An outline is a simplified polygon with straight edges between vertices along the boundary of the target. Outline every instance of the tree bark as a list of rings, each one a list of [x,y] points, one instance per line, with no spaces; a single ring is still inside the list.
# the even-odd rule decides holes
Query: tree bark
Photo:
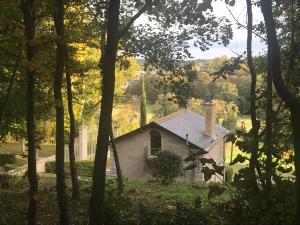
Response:
[[[58,202],[60,214],[59,219],[61,225],[68,225],[69,221],[67,209],[67,199],[65,182],[64,159],[64,109],[61,89],[62,85],[62,80],[64,71],[65,57],[64,29],[64,0],[55,0],[54,22],[57,35],[56,46],[57,44],[56,55],[56,71],[54,75],[54,80],[53,84],[54,92],[54,98],[56,113],[56,185]]]
[[[34,41],[36,25],[35,23],[36,19],[35,17],[34,2],[33,0],[22,0],[20,6],[23,13],[23,18],[25,27],[26,47],[26,58],[29,63],[27,70],[27,125],[28,153],[28,179],[30,188],[29,191],[29,203],[27,215],[28,223],[30,225],[35,225],[36,223],[37,199],[36,201],[35,197],[38,193],[38,185],[36,167],[36,160],[35,127],[35,119],[34,100],[35,78],[34,54],[35,50],[33,42]]]
[[[101,109],[98,133],[93,175],[92,193],[89,205],[89,225],[102,225],[104,220],[103,215],[103,205],[105,193],[105,188],[107,155],[109,142],[109,135],[111,127],[111,117],[112,113],[115,79],[115,68],[117,51],[118,41],[119,20],[120,0],[117,0],[108,2],[107,27],[107,40],[104,54],[103,63],[102,94]]]
[[[113,152],[115,163],[117,175],[118,189],[118,194],[121,195],[123,194],[124,185],[123,180],[122,172],[121,170],[120,163],[116,146],[114,138],[112,126],[111,125],[110,134],[110,138],[113,151]]]
[[[300,110],[300,106],[296,107],[295,106],[294,110],[291,110],[291,119],[293,130],[293,138],[295,153],[295,160],[294,162],[296,174],[296,220],[296,224],[299,225],[300,225],[300,125],[299,127],[300,121],[300,116],[299,114]]]
[[[265,146],[264,148],[266,152],[266,193],[270,194],[272,190],[272,139],[272,113],[273,115],[272,102],[273,98],[272,94],[272,73],[271,75],[270,70],[268,67],[267,79],[267,83],[266,98],[267,102],[266,111],[266,127]]]
[[[289,91],[283,80],[282,74],[281,63],[281,55],[280,48],[277,37],[276,32],[273,15],[272,8],[272,0],[261,0],[261,7],[265,22],[265,26],[266,26],[269,61],[268,62],[273,81],[276,91],[280,97],[285,103],[289,109],[291,113],[291,120],[293,131],[293,138],[295,154],[295,158],[294,165],[295,163],[296,185],[296,204],[297,202],[296,211],[296,219],[295,221],[297,225],[300,224],[300,125],[300,113],[299,115],[300,107],[300,103],[298,99]]]
[[[250,165],[249,166],[251,170],[252,174],[251,181],[253,183],[254,187],[256,190],[258,189],[255,170],[258,166],[257,160],[259,148],[259,136],[258,134],[260,126],[258,119],[257,121],[256,106],[256,87],[257,77],[253,62],[252,51],[252,37],[253,21],[252,8],[252,4],[251,0],[246,0],[247,6],[247,14],[248,18],[247,25],[247,57],[248,65],[251,76],[251,80],[250,101],[250,111],[252,127],[251,132],[253,136],[253,149],[251,153],[250,161]]]
[[[66,72],[66,81],[67,93],[68,109],[70,122],[69,143],[69,153],[70,169],[71,173],[72,189],[72,198],[75,199],[80,199],[80,194],[78,178],[77,171],[77,167],[75,159],[75,151],[74,147],[75,139],[75,117],[73,109],[72,83],[69,60],[68,49],[66,45],[65,48],[65,54],[66,66],[65,64]]]

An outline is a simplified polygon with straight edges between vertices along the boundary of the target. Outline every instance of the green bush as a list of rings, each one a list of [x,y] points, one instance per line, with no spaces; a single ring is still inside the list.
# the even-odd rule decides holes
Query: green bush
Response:
[[[80,161],[76,161],[77,169],[78,176],[91,177],[92,177],[94,161],[92,160],[84,160]],[[46,163],[45,167],[45,171],[48,173],[55,173],[55,161],[50,161]],[[69,162],[65,162],[65,170],[67,175],[70,175],[70,164]]]
[[[177,177],[182,175],[183,173],[183,161],[181,157],[175,153],[167,150],[163,150],[163,151],[158,152],[156,157],[152,160],[152,176],[157,178],[159,180],[164,183],[170,183]]]
[[[12,164],[16,162],[16,156],[15,154],[7,153],[0,153],[0,166],[4,166],[6,164]]]
[[[225,166],[225,182],[227,183],[231,183],[233,180],[233,171],[232,167],[227,166],[226,168]]]
[[[1,189],[5,189],[9,188],[9,184],[10,176],[6,174],[0,174],[0,187]]]

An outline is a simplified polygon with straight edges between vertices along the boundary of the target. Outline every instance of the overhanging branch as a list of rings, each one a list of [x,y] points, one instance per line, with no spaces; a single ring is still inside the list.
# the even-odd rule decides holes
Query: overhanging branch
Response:
[[[227,9],[231,15],[234,20],[235,20],[237,24],[247,30],[247,26],[243,24],[235,17],[230,9],[226,6]],[[259,34],[260,33],[254,32],[252,29],[252,33],[263,40],[264,41],[266,41],[266,38]]]
[[[119,39],[121,39],[128,31],[133,24],[143,13],[147,11],[148,7],[152,4],[150,2],[146,1],[145,5],[133,16],[125,26],[119,33]]]

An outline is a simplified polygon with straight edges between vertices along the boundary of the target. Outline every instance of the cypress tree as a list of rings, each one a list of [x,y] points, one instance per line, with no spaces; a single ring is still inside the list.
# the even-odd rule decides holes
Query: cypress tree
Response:
[[[146,125],[147,123],[147,114],[146,103],[147,105],[146,100],[146,95],[144,79],[142,79],[141,86],[140,103],[140,125],[141,127]]]

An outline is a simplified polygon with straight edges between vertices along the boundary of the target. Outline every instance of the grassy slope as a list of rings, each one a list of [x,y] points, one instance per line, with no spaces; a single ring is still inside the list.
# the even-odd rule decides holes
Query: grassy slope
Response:
[[[207,198],[208,188],[208,184],[193,184],[176,182],[166,186],[158,183],[152,180],[153,181],[126,181],[125,186],[125,195],[133,200],[137,206],[140,202],[146,204],[150,204],[159,207],[171,207],[177,202],[183,202],[190,205],[193,205],[196,197],[200,196],[203,203],[202,210],[211,210],[209,202]],[[11,224],[18,225],[24,224],[26,220],[26,213],[28,200],[27,195],[28,184],[26,178],[17,177],[11,180],[10,188],[4,189],[0,189],[0,225],[7,225]],[[58,217],[58,211],[56,199],[55,184],[55,175],[44,174],[40,174],[39,184],[40,193],[37,197],[39,201],[38,212],[38,218],[39,224],[48,225],[57,223]],[[77,201],[69,199],[69,211],[71,220],[75,224],[86,224],[88,204],[91,189],[90,185],[92,180],[81,180],[80,183],[82,197],[81,200]],[[212,199],[212,202],[222,202],[230,198],[230,196],[227,192],[221,196]],[[68,193],[71,193],[70,184],[70,180],[67,178]],[[127,207],[123,210],[127,210]]]

